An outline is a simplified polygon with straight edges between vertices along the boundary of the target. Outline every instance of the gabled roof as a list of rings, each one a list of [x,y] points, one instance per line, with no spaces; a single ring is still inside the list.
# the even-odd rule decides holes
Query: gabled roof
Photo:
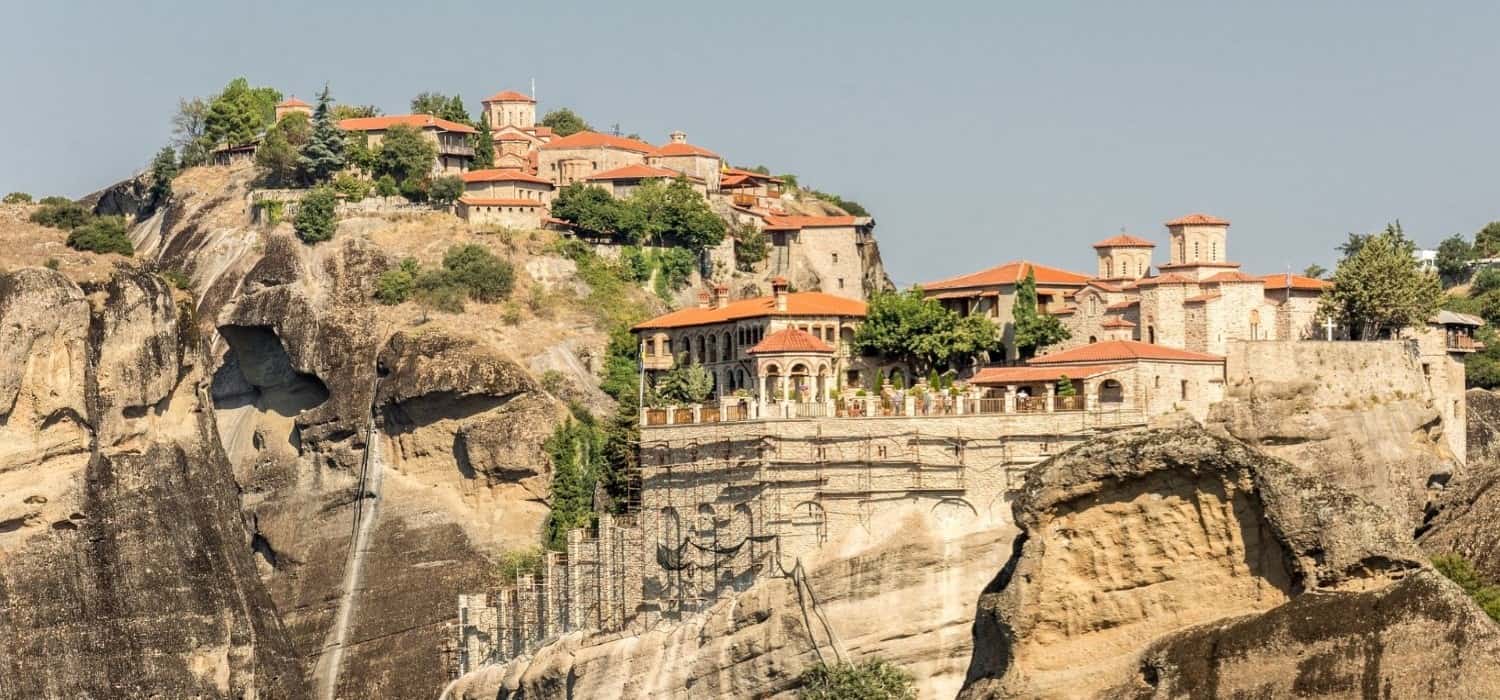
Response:
[[[1110,304],[1105,307],[1107,311],[1113,311],[1126,309],[1134,306],[1138,306],[1140,302],[1137,298],[1134,300],[1129,300]]]
[[[541,207],[545,206],[543,203],[535,200],[506,198],[485,198],[463,197],[458,200],[459,202],[468,206],[503,206],[526,207]]]
[[[686,143],[669,143],[660,147],[651,155],[659,157],[700,156],[714,158],[720,158],[717,154],[705,148]]]
[[[753,318],[796,316],[825,316],[862,317],[866,316],[866,303],[819,292],[795,292],[786,295],[787,309],[783,311],[776,311],[774,296],[758,297],[732,302],[720,308],[688,308],[669,313],[636,325],[631,330],[687,327]]]
[[[1265,289],[1287,289],[1307,291],[1320,291],[1333,285],[1330,281],[1305,276],[1285,273],[1276,273],[1278,274],[1263,275],[1259,277],[1265,284]]]
[[[1037,283],[1042,284],[1083,285],[1089,282],[1090,276],[1026,261],[1020,260],[1005,263],[1001,265],[977,272],[937,281],[922,285],[924,290],[933,290],[996,285],[1015,284],[1025,279],[1028,270],[1034,270]]]
[[[1219,293],[1213,292],[1185,298],[1183,303],[1199,303],[1211,301],[1219,299],[1223,296]]]
[[[1429,319],[1429,323],[1444,325],[1459,325],[1472,326],[1476,327],[1485,325],[1485,321],[1481,317],[1452,311],[1444,309],[1437,312],[1434,316]]]
[[[346,131],[382,131],[398,124],[402,124],[420,129],[435,128],[440,130],[461,133],[478,133],[475,129],[467,125],[450,121],[426,114],[409,114],[343,119],[338,122],[338,127]]]
[[[860,217],[850,216],[793,216],[770,214],[763,217],[767,224],[765,228],[769,230],[798,230],[806,228],[822,228],[845,227],[858,225]]]
[[[1148,240],[1126,234],[1121,234],[1095,243],[1092,247],[1099,248],[1124,247],[1149,247],[1154,248],[1155,244]]]
[[[1063,375],[1073,379],[1086,379],[1122,369],[1127,366],[1118,364],[1102,364],[1061,367],[1018,366],[981,368],[970,381],[975,384],[984,385],[1002,385],[1016,383],[1058,381]]]
[[[1059,352],[1032,358],[1028,363],[1032,365],[1044,365],[1079,362],[1094,362],[1152,360],[1202,362],[1222,362],[1225,358],[1215,355],[1195,352],[1132,340],[1109,340],[1095,343]]]
[[[682,174],[673,170],[638,164],[613,169],[588,176],[586,180],[634,180],[654,178],[674,179]]]
[[[1202,213],[1192,213],[1172,220],[1165,223],[1168,227],[1187,225],[1221,225],[1226,226],[1230,225],[1230,221]]]
[[[534,136],[521,132],[507,131],[496,136],[494,140],[501,141],[522,141],[529,142],[537,140]]]
[[[1143,278],[1137,281],[1136,287],[1145,287],[1166,284],[1194,284],[1198,282],[1196,279],[1182,274],[1174,273],[1171,273],[1152,277]]]
[[[493,182],[525,182],[552,185],[551,181],[514,169],[483,169],[462,173],[459,177],[466,183]]]
[[[835,350],[821,339],[809,333],[797,328],[787,328],[771,334],[745,352],[752,354],[787,353],[831,353]]]
[[[1101,327],[1109,329],[1120,328],[1134,328],[1136,324],[1122,318],[1110,318],[1101,323]]]
[[[277,104],[276,107],[309,107],[312,106],[294,96],[292,96],[287,99]]]
[[[648,154],[655,152],[656,148],[650,144],[642,141],[589,131],[581,131],[565,137],[555,138],[540,146],[541,149],[552,150],[596,148],[611,148]]]
[[[530,96],[516,91],[508,90],[498,92],[483,100],[482,103],[503,102],[521,102],[534,103],[537,101]]]
[[[1236,270],[1217,273],[1207,278],[1205,281],[1213,283],[1234,282],[1262,282],[1262,277],[1253,276]]]

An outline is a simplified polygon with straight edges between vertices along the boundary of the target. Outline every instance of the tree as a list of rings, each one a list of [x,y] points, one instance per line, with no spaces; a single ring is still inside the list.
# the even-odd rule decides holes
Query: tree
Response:
[[[494,164],[494,153],[495,145],[490,127],[487,119],[480,119],[477,127],[478,133],[474,138],[473,146],[476,153],[472,160],[471,167],[476,170],[492,168]]]
[[[180,153],[182,167],[191,167],[205,164],[212,144],[206,139],[206,119],[209,109],[209,102],[201,98],[180,98],[177,112],[172,118],[173,132],[173,144]]]
[[[116,216],[94,217],[91,221],[72,229],[65,243],[70,247],[79,250],[100,253],[116,253],[127,256],[133,255],[133,246],[127,235],[123,218]]]
[[[1327,269],[1320,265],[1315,263],[1313,263],[1304,268],[1301,274],[1306,277],[1317,279],[1321,279],[1328,273]]]
[[[1372,236],[1371,234],[1363,234],[1349,233],[1346,242],[1336,247],[1342,257],[1349,257],[1357,253]]]
[[[1500,269],[1486,267],[1480,270],[1474,277],[1470,285],[1469,293],[1471,298],[1481,298],[1500,288]]]
[[[426,114],[438,116],[448,107],[448,97],[440,93],[423,91],[409,101],[412,114]]]
[[[320,186],[311,190],[301,199],[294,222],[294,228],[297,234],[304,242],[312,244],[331,239],[336,227],[335,211],[338,200],[333,189],[326,186]]]
[[[913,700],[917,697],[913,676],[891,663],[881,659],[872,659],[859,664],[843,663],[831,665],[819,663],[805,670],[798,678],[799,687],[798,700]]]
[[[1038,309],[1034,270],[1028,267],[1027,276],[1016,287],[1012,312],[1014,323],[1014,341],[1017,351],[1023,359],[1033,356],[1038,349],[1068,339],[1071,335],[1058,318],[1044,313]]]
[[[450,204],[463,196],[465,189],[465,184],[458,175],[436,177],[432,180],[429,188],[428,195],[431,201],[438,204]]]
[[[318,102],[313,114],[311,134],[301,151],[298,162],[308,181],[314,183],[326,182],[345,167],[346,161],[344,153],[346,142],[345,134],[336,124],[331,113],[331,100],[329,88],[326,84],[318,97]]]
[[[273,187],[294,187],[300,184],[300,175],[299,158],[296,146],[292,144],[288,136],[289,129],[283,127],[289,122],[295,123],[300,122],[305,128],[306,120],[305,115],[297,114],[288,116],[279,123],[268,130],[265,138],[255,152],[255,164],[264,171],[263,177],[266,185]],[[297,121],[294,116],[302,118]]]
[[[410,298],[415,288],[415,281],[420,272],[420,265],[414,258],[407,258],[402,260],[398,267],[384,272],[377,277],[374,297],[380,303],[386,305],[396,305],[404,302]]]
[[[1346,325],[1357,339],[1370,340],[1386,334],[1398,334],[1403,328],[1423,324],[1437,309],[1442,299],[1441,287],[1436,275],[1423,271],[1413,256],[1415,245],[1403,235],[1399,222],[1388,226],[1383,233],[1367,235],[1354,252],[1341,260],[1333,276],[1333,285],[1325,292],[1320,304],[1320,314]]]
[[[593,492],[598,476],[603,469],[604,452],[603,447],[604,437],[593,416],[583,409],[575,409],[573,417],[558,427],[543,446],[552,464],[552,481],[549,497],[549,512],[544,528],[545,545],[553,551],[565,551],[568,530],[589,526],[593,516]]]
[[[1074,383],[1065,373],[1058,378],[1056,389],[1056,395],[1060,397],[1069,397],[1076,396],[1077,392]]]
[[[942,306],[937,300],[925,298],[920,287],[913,287],[904,292],[878,291],[869,300],[866,319],[855,332],[854,345],[862,352],[903,360],[920,374],[938,366],[968,359],[982,352],[998,349],[999,335],[995,325],[983,316],[971,315],[963,316]]]
[[[1445,279],[1452,281],[1460,280],[1467,274],[1469,261],[1474,257],[1474,248],[1462,234],[1455,234],[1441,241],[1438,247],[1435,262],[1439,274]]]
[[[701,364],[690,364],[685,354],[677,360],[672,368],[657,378],[655,386],[656,394],[662,401],[675,404],[698,404],[708,399],[712,393],[712,378]]]
[[[387,174],[381,176],[376,182],[375,187],[375,191],[378,196],[387,197],[399,195],[400,191],[394,179],[391,175]]]
[[[148,193],[148,208],[154,210],[166,201],[172,194],[172,182],[178,173],[177,155],[173,147],[167,146],[161,149],[154,159],[150,168],[151,176],[151,183]]]
[[[637,187],[619,209],[620,215],[616,228],[632,244],[648,243],[678,245],[697,252],[716,246],[723,240],[728,225],[710,209],[705,198],[682,176],[669,181],[649,180]]]
[[[445,254],[442,266],[450,272],[452,281],[466,289],[468,296],[483,302],[499,301],[509,296],[513,290],[515,275],[514,268],[509,262],[499,259],[487,247],[477,244],[469,244],[450,248]]]
[[[30,214],[29,220],[34,223],[58,229],[71,230],[86,223],[92,218],[92,214],[87,209],[73,201],[58,197],[48,197],[41,200],[39,208]]]
[[[614,198],[602,188],[575,182],[564,187],[559,191],[551,206],[552,215],[586,231],[602,234],[612,233],[618,230],[622,216],[620,201]]]
[[[746,223],[734,227],[732,234],[734,241],[734,251],[737,268],[744,273],[752,270],[754,265],[766,259],[769,253],[769,244],[767,235],[752,224]]]
[[[550,111],[544,115],[540,122],[542,126],[552,129],[555,134],[560,137],[568,136],[578,132],[592,130],[591,126],[581,117],[568,108],[564,107]]]
[[[1490,222],[1485,227],[1475,234],[1473,249],[1474,258],[1488,258],[1500,255],[1500,222]]]
[[[1434,568],[1459,586],[1492,620],[1500,621],[1500,588],[1480,574],[1469,560],[1457,554],[1443,554],[1432,557],[1432,563]]]
[[[21,192],[11,192],[5,195],[2,201],[6,204],[28,204],[32,202],[33,198],[29,193]]]
[[[409,180],[424,178],[431,172],[436,155],[436,147],[415,128],[404,124],[397,124],[389,128],[385,133],[376,159],[375,175],[391,175],[396,182],[403,185]]]
[[[381,110],[372,105],[353,105],[339,104],[333,106],[331,110],[332,118],[336,121],[345,119],[374,117],[382,114]]]
[[[275,106],[281,99],[281,93],[266,87],[252,88],[242,76],[230,82],[223,91],[210,102],[207,113],[204,117],[204,132],[208,143],[214,146],[243,144],[253,141],[267,125],[274,121]]]

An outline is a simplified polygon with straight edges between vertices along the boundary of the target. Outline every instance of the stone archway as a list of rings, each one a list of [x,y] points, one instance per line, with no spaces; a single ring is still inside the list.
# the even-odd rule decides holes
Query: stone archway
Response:
[[[1124,392],[1124,388],[1121,382],[1115,379],[1104,379],[1099,386],[1099,402],[1102,407],[1117,408],[1125,402]]]

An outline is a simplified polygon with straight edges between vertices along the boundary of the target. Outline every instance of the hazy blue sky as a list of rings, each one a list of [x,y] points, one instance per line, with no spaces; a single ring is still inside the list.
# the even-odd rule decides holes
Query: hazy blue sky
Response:
[[[1090,271],[1093,242],[1124,229],[1159,242],[1157,262],[1165,256],[1163,221],[1194,210],[1231,218],[1230,255],[1258,273],[1333,261],[1332,248],[1350,231],[1371,231],[1396,218],[1424,245],[1500,218],[1497,130],[1500,119],[1500,3],[1294,3],[700,2],[686,3],[476,2],[86,2],[11,2],[0,38],[0,189],[81,195],[140,168],[169,137],[169,119],[179,96],[210,95],[236,74],[308,99],[327,80],[337,99],[403,112],[411,95],[424,90],[462,93],[471,108],[492,91],[537,83],[541,110],[569,105],[597,125],[615,124],[660,143],[673,128],[739,164],[762,163],[866,204],[878,220],[877,235],[892,276],[901,284],[935,279],[1022,257]]]

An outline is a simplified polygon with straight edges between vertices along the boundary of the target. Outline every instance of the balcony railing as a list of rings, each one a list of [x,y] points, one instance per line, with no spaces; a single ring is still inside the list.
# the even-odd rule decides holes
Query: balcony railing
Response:
[[[1466,352],[1472,352],[1482,349],[1483,345],[1474,339],[1473,336],[1452,334],[1447,337],[1447,349],[1451,351]]]
[[[859,396],[823,402],[785,400],[760,402],[750,398],[727,399],[717,404],[647,408],[641,411],[641,425],[646,426],[684,425],[761,420],[911,418],[998,415],[1064,414],[1082,415],[1086,423],[1098,425],[1124,425],[1140,422],[1142,414],[1139,407],[1116,401],[1099,401],[1085,396],[988,397],[933,395],[905,395],[888,397]]]

